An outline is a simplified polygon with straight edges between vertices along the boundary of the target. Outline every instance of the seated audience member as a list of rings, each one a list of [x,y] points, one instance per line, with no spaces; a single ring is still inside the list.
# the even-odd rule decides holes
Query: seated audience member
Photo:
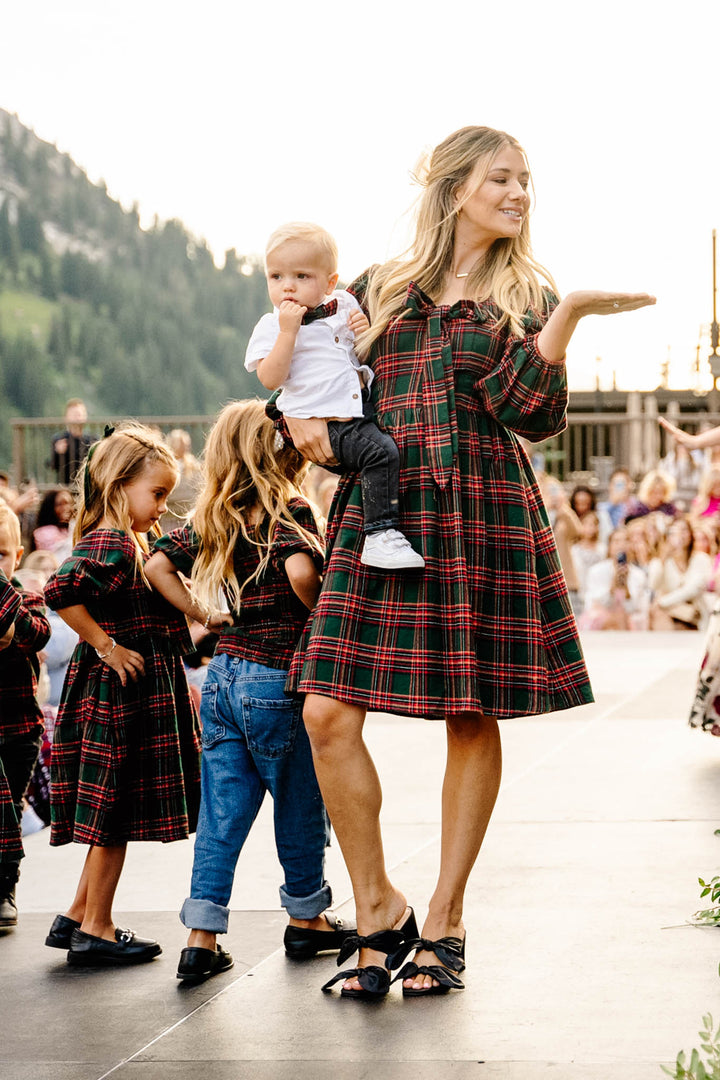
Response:
[[[588,569],[586,580],[584,609],[578,621],[582,630],[638,630],[647,628],[647,618],[650,596],[646,574],[640,567],[629,561],[629,537],[627,528],[620,526],[609,536],[607,557]]]
[[[678,518],[670,524],[662,556],[651,561],[648,571],[648,580],[654,596],[650,611],[650,630],[698,630],[705,613],[703,600],[712,572],[712,559],[707,552],[694,550],[694,538],[690,521],[684,516]]]
[[[717,518],[720,513],[720,466],[715,465],[708,469],[702,476],[698,489],[698,494],[692,502],[691,513],[694,518]]]
[[[623,468],[616,468],[612,473],[609,480],[607,499],[599,502],[597,509],[600,526],[600,537],[603,543],[607,543],[610,533],[622,524],[628,511],[630,503],[633,486],[629,472]]]
[[[596,496],[592,489],[586,485],[576,485],[572,491],[569,498],[569,505],[581,522],[585,514],[596,512]]]
[[[581,519],[582,536],[572,545],[571,553],[575,569],[580,600],[584,604],[586,580],[589,568],[603,560],[606,552],[605,546],[599,542],[599,521],[598,516],[595,512],[589,511]]]
[[[538,478],[550,524],[553,531],[561,565],[574,611],[579,609],[578,581],[572,556],[572,545],[582,537],[581,522],[571,508],[567,497],[560,481],[554,477],[546,474]]]
[[[62,488],[54,488],[45,493],[38,511],[36,525],[32,535],[32,550],[49,551],[56,555],[59,563],[69,556],[72,549],[72,531],[70,527],[74,512],[74,501],[70,492]]]
[[[179,474],[178,482],[167,500],[167,511],[162,517],[160,523],[164,532],[173,529],[184,522],[194,507],[202,480],[202,466],[192,452],[192,443],[190,434],[185,429],[175,428],[164,439],[172,451],[177,463]]]
[[[672,501],[675,490],[675,483],[672,478],[658,469],[654,469],[647,473],[640,484],[636,499],[632,500],[626,512],[624,519],[625,523],[651,513],[660,512],[670,517],[675,517],[678,509]]]
[[[705,465],[703,452],[696,450],[691,450],[682,444],[676,443],[660,461],[658,466],[660,470],[672,477],[678,489],[685,493],[697,490],[701,481]]]
[[[72,398],[67,402],[64,415],[67,429],[62,433],[53,437],[50,464],[55,472],[58,484],[71,485],[94,440],[90,435],[84,433],[83,429],[87,419],[87,412],[84,402],[78,398]]]

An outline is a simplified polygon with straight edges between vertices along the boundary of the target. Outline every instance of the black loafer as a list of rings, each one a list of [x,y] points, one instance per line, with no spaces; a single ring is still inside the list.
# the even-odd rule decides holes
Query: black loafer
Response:
[[[66,950],[70,948],[72,934],[74,929],[79,929],[80,923],[65,916],[58,914],[54,920],[45,941],[45,946]]]
[[[151,960],[162,952],[161,946],[155,941],[137,937],[132,930],[116,930],[116,941],[112,942],[106,939],[87,934],[76,928],[72,933],[70,946],[67,957],[68,963],[76,965],[102,965],[142,963]]]
[[[196,947],[187,947],[182,949],[176,976],[179,979],[189,981],[200,981],[227,970],[233,966],[234,961],[230,953],[217,946],[215,950]]]
[[[296,959],[306,959],[311,958],[321,953],[340,950],[346,938],[357,932],[354,924],[342,920],[334,912],[326,912],[324,918],[332,929],[328,931],[321,931],[288,925],[285,930],[284,937],[284,947],[287,956]]]

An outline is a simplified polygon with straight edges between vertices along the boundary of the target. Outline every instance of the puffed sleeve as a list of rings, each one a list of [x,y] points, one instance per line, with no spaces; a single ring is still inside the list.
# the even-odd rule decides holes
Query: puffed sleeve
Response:
[[[41,594],[23,591],[20,595],[21,602],[15,620],[15,634],[13,640],[13,645],[25,653],[34,654],[43,648],[49,640],[51,629],[47,618],[44,600]]]
[[[270,560],[275,570],[281,570],[287,558],[291,555],[298,552],[305,552],[311,556],[318,570],[322,571],[323,561],[323,555],[307,539],[292,528],[290,524],[281,522],[276,527],[273,537]],[[289,509],[293,518],[306,533],[319,538],[318,526],[311,508],[306,502],[299,500],[293,500],[289,505]]]
[[[2,570],[0,570],[0,637],[6,633],[14,622],[21,603],[20,595],[8,580]]]
[[[187,524],[158,538],[154,543],[153,552],[160,552],[166,556],[177,570],[186,577],[190,578],[199,547],[199,540],[191,524]]]
[[[129,536],[121,531],[111,530],[97,530],[86,537],[76,546],[70,558],[63,563],[49,580],[45,588],[45,599],[48,606],[54,610],[94,601],[120,590],[136,574],[135,547]]]
[[[475,388],[484,410],[505,427],[532,442],[542,441],[563,431],[567,425],[568,388],[565,363],[550,363],[540,353],[537,344],[538,335],[559,300],[549,290],[545,290],[547,308],[544,314],[530,313],[524,318],[526,335],[521,338],[509,336],[500,362],[496,368],[477,382]]]

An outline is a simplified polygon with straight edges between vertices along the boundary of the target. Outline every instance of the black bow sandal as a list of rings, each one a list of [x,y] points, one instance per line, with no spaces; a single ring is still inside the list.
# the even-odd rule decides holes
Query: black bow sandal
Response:
[[[381,931],[365,936],[355,934],[346,938],[340,950],[337,961],[338,967],[357,951],[367,948],[382,952],[389,958],[399,954],[403,945],[409,940],[414,944],[418,931],[413,909],[410,908],[403,924],[397,928]],[[338,982],[356,977],[360,983],[360,989],[343,987],[341,991],[341,997],[363,1000],[380,1000],[389,992],[391,982],[389,966],[370,965],[366,967],[358,967],[340,972],[322,986],[322,991],[327,992]]]
[[[451,989],[464,990],[465,986],[456,973],[465,970],[465,939],[449,936],[434,941],[422,938],[407,940],[388,960],[388,967],[393,968],[402,963],[411,950],[433,952],[441,963],[434,965],[418,965],[414,962],[409,962],[393,977],[392,982],[414,978],[418,975],[428,975],[440,984],[423,989],[402,986],[403,997],[424,996],[444,994]]]

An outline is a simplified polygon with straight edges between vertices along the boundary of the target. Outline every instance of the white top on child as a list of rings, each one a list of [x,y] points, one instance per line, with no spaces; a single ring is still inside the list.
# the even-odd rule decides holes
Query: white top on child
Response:
[[[288,416],[296,418],[325,417],[359,417],[363,416],[362,383],[369,388],[374,375],[368,365],[361,365],[354,351],[354,336],[347,323],[349,314],[360,307],[354,297],[345,290],[335,290],[325,301],[337,299],[337,313],[299,327],[289,373],[276,403],[278,408]],[[266,357],[274,345],[279,333],[278,308],[263,316],[255,327],[246,351],[245,366],[248,371],[255,371],[259,361]]]

